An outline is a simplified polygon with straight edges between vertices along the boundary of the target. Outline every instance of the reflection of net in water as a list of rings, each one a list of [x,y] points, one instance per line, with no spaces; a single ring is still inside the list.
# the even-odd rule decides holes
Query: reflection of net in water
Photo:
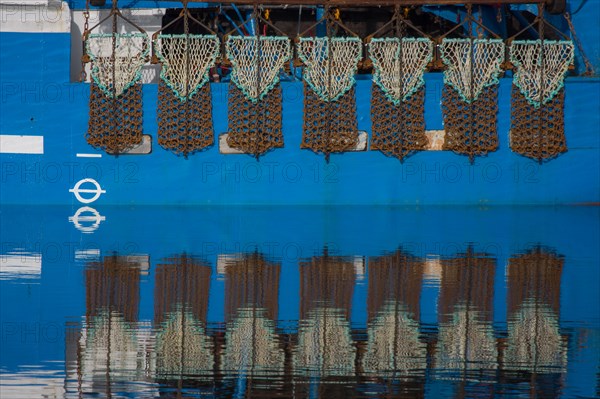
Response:
[[[166,316],[167,318],[170,312],[180,311],[184,303],[185,311],[191,313],[197,321],[205,322],[208,308],[209,291],[210,285],[211,267],[208,263],[200,261],[186,255],[182,255],[166,259],[166,263],[158,265],[156,270],[154,304],[155,312],[154,320],[156,324],[161,324]]]
[[[509,312],[508,337],[504,357],[504,369],[511,370],[523,370],[537,372],[563,372],[567,361],[566,342],[560,334],[559,323],[561,277],[564,259],[549,251],[537,247],[527,253],[510,259],[508,270],[508,285],[509,289],[508,302]]]
[[[341,309],[345,317],[349,319],[355,280],[355,265],[351,258],[332,256],[329,255],[326,248],[323,256],[314,257],[307,261],[301,262],[300,267],[300,293],[301,297],[300,310],[300,315],[301,319],[306,319],[313,308],[321,308],[326,307],[330,308]]]
[[[280,264],[267,261],[262,254],[256,252],[241,255],[227,259],[225,265],[226,280],[225,285],[225,312],[227,321],[231,320],[241,308],[262,308],[266,310],[266,317],[271,320],[277,320],[280,268]]]
[[[280,264],[267,261],[262,254],[256,252],[232,257],[225,261],[225,310],[227,322],[227,329],[225,335],[225,344],[221,367],[224,372],[241,372],[256,375],[268,373],[283,373],[284,353],[280,346],[275,324],[278,310],[278,295],[280,268]]]
[[[567,361],[567,353],[566,342],[560,334],[558,317],[549,306],[538,303],[534,300],[527,300],[518,311],[511,315],[508,325],[508,337],[504,353],[503,368],[507,370],[521,370],[545,373],[564,372]]]
[[[486,320],[485,313],[468,309],[466,305],[459,306],[451,316],[451,320],[440,324],[436,353],[435,364],[436,368],[448,370],[481,369],[496,369],[498,353],[496,340],[493,333],[492,323]]]
[[[412,370],[420,374],[426,366],[426,344],[419,340],[419,305],[424,266],[423,260],[407,254],[400,250],[392,254],[370,259],[369,264],[368,312],[369,316],[368,337],[366,352],[363,359],[363,368],[365,372],[370,373],[408,375]]]
[[[368,373],[376,373],[380,376],[385,375],[408,375],[412,373],[420,375],[426,367],[427,348],[425,343],[421,342],[419,338],[419,324],[400,302],[388,302],[382,308],[379,314],[370,324],[368,330],[368,341],[366,351],[363,360],[363,370]]]
[[[343,310],[329,307],[317,307],[309,312],[306,318],[301,319],[298,334],[298,344],[294,351],[293,360],[295,373],[313,376],[347,376],[354,375],[355,371],[356,348],[351,337],[350,324],[346,318]]]
[[[352,341],[349,321],[355,278],[355,265],[351,258],[330,256],[325,248],[323,256],[314,257],[309,261],[301,262],[300,269],[301,284],[300,289],[301,296],[300,313],[301,320],[298,335],[298,344],[294,352],[294,368],[297,372],[309,375],[337,376],[353,374],[356,351]]]
[[[424,260],[398,250],[393,254],[369,259],[368,278],[368,307],[369,321],[377,316],[383,309],[387,309],[390,302],[400,302],[412,318],[418,320],[420,310],[419,306],[424,267]]]
[[[86,290],[86,300],[87,318],[89,319],[106,310],[123,315],[125,321],[131,322],[137,320],[140,294],[139,290],[140,276],[140,270],[137,263],[129,260],[127,256],[115,256],[106,257],[100,262],[91,263],[85,272]]]
[[[442,322],[454,320],[454,309],[466,306],[468,310],[476,309],[482,313],[486,320],[491,320],[493,305],[493,291],[496,262],[485,254],[476,254],[470,247],[465,254],[460,254],[455,258],[441,260],[442,270],[442,279],[438,309],[438,315]]]
[[[169,263],[157,265],[155,284],[155,323],[158,330],[156,338],[156,371],[159,376],[212,373],[214,362],[212,339],[206,333],[206,317],[208,306],[211,267],[207,263],[201,262],[184,254],[173,258],[165,259]]]
[[[83,379],[91,379],[95,382],[110,384],[106,380],[106,373],[110,371],[110,379],[117,380],[129,377],[133,374],[143,373],[143,368],[139,368],[143,354],[137,340],[137,325],[124,320],[123,316],[118,313],[106,310],[97,314],[86,322],[80,341],[80,372]]]
[[[143,347],[139,342],[137,321],[139,305],[139,294],[140,273],[139,264],[125,256],[107,256],[100,262],[94,262],[85,270],[86,292],[86,322],[81,334],[78,350],[80,354],[78,372],[83,387],[89,384],[109,392],[113,383],[123,382],[132,378],[143,379],[144,372]]]
[[[239,308],[233,320],[228,323],[225,335],[225,346],[221,364],[221,370],[226,373],[232,372],[247,373],[252,375],[279,374],[283,372],[285,354],[279,343],[279,338],[275,331],[275,323],[267,318],[267,310],[259,308]]]
[[[497,369],[497,345],[492,326],[493,288],[495,269],[495,261],[484,254],[476,254],[470,247],[465,254],[456,258],[442,260],[442,282],[438,310],[438,316],[440,322],[435,361],[436,368],[460,370],[469,369]]]
[[[214,361],[213,354],[213,347],[211,338],[207,335],[205,325],[188,312],[181,310],[170,313],[167,317],[166,321],[162,323],[156,337],[156,369],[158,376],[176,376],[212,373]]]

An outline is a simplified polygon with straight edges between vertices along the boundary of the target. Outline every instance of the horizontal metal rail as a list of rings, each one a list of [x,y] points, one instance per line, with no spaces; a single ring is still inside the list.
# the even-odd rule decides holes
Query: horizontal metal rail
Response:
[[[267,6],[276,5],[280,6],[307,5],[316,5],[340,7],[361,6],[369,6],[373,7],[382,6],[392,6],[396,5],[405,6],[447,5],[466,5],[464,4],[495,6],[503,4],[530,4],[551,3],[551,0],[449,0],[238,0],[226,2],[215,0],[189,0],[190,3],[197,2],[201,3],[247,5],[263,5]],[[169,1],[179,2],[179,0],[165,0]]]

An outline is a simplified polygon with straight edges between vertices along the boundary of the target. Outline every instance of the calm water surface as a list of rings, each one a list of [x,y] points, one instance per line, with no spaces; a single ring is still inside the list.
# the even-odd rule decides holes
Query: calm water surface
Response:
[[[1,325],[0,358],[0,398],[366,398],[588,398],[600,395],[600,208],[587,207],[551,208],[438,208],[416,209],[376,208],[139,208],[1,207],[0,294]]]

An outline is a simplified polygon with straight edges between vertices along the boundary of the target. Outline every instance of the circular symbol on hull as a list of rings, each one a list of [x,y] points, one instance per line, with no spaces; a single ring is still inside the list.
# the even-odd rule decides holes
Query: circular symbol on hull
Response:
[[[77,182],[73,188],[68,191],[73,193],[78,201],[86,204],[91,203],[95,201],[99,198],[101,194],[106,193],[106,191],[101,189],[100,184],[95,180],[90,178],[86,178]],[[81,186],[86,183],[91,183],[95,188],[81,188]],[[91,197],[87,198],[82,197],[80,193],[86,193],[95,194]]]
[[[84,233],[93,233],[99,226],[101,222],[106,220],[105,216],[100,215],[96,209],[89,207],[85,206],[78,209],[73,216],[69,217],[69,221],[72,222],[77,229]],[[82,223],[86,223],[85,225]]]

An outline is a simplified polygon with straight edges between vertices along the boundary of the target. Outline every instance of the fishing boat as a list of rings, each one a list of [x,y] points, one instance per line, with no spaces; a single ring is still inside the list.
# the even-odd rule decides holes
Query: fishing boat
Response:
[[[181,1],[113,0],[0,0],[0,128],[1,204],[71,204],[90,214],[100,205],[453,205],[587,204],[600,202],[600,80],[599,3],[594,1],[472,0],[338,0],[236,1],[232,3]]]

